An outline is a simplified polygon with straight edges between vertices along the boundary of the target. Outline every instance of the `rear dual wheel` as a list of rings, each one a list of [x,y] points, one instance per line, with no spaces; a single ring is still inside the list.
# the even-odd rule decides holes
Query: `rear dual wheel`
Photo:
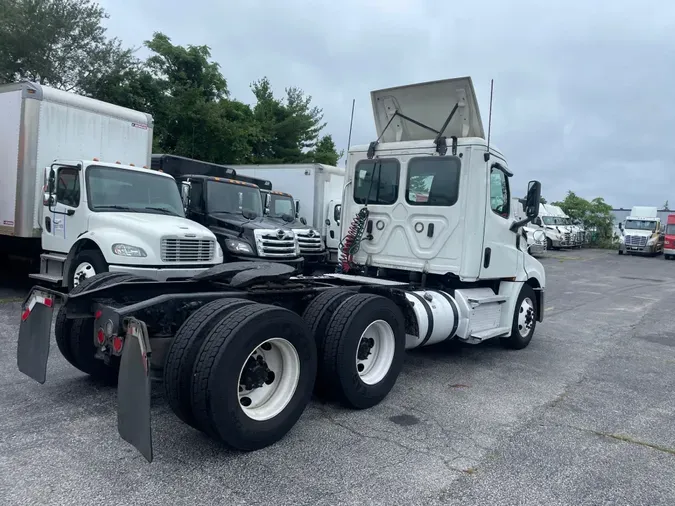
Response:
[[[315,346],[306,325],[298,315],[285,309],[238,299],[222,299],[206,305],[185,321],[173,342],[169,351],[165,368],[165,388],[171,407],[181,419],[232,448],[248,451],[266,447],[283,438],[300,417],[310,399],[315,380],[317,363]]]
[[[402,368],[405,348],[405,327],[403,315],[395,303],[385,297],[371,294],[356,294],[352,291],[341,289],[325,291],[310,303],[303,316],[312,330],[319,352],[319,368],[317,378],[317,393],[324,397],[336,400],[347,406],[358,409],[369,408],[381,402],[391,391]]]

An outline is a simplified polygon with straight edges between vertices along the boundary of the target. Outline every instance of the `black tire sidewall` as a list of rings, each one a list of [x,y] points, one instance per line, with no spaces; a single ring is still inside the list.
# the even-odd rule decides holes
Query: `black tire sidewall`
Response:
[[[512,325],[511,336],[503,340],[512,348],[517,349],[521,349],[527,346],[531,340],[536,329],[536,315],[538,310],[537,305],[537,301],[534,290],[529,284],[523,284],[515,305]],[[519,310],[522,302],[526,297],[529,297],[533,304],[533,308],[535,316],[531,329],[527,336],[523,337],[520,333],[518,327]]]
[[[208,383],[209,409],[213,428],[225,443],[240,450],[253,450],[265,447],[276,441],[293,427],[303,412],[312,394],[317,365],[316,349],[307,327],[299,316],[289,311],[275,308],[280,310],[255,314],[243,321],[236,331],[232,332],[221,346],[210,374]],[[272,337],[284,338],[296,348],[300,363],[300,376],[296,390],[291,400],[281,413],[270,420],[258,421],[249,418],[240,407],[238,392],[239,376],[241,369],[249,355],[261,344]],[[272,306],[260,306],[268,308]]]
[[[368,408],[380,402],[392,389],[403,367],[405,348],[405,324],[402,312],[395,303],[384,297],[379,296],[366,302],[355,311],[345,326],[338,348],[336,365],[338,374],[338,378],[342,393],[350,405],[356,408]],[[388,372],[382,380],[376,384],[372,385],[364,383],[359,375],[356,365],[356,357],[358,345],[362,335],[368,325],[379,319],[386,321],[394,330],[395,346],[394,356]],[[352,299],[348,298],[334,313],[334,318],[345,308],[345,304]]]
[[[84,262],[90,263],[94,268],[97,275],[108,271],[109,267],[100,251],[92,249],[87,249],[81,251],[75,256],[69,269],[67,286],[70,293],[74,288],[74,277],[75,271],[78,265]]]

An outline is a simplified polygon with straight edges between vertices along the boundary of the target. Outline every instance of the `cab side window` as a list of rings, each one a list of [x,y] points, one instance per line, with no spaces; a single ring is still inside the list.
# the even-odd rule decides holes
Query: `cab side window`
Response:
[[[508,220],[510,213],[510,195],[508,179],[505,173],[496,166],[492,166],[490,173],[490,203],[492,211],[502,217]]]
[[[60,168],[57,173],[56,186],[56,200],[57,202],[70,207],[79,207],[80,197],[79,170],[68,168]]]

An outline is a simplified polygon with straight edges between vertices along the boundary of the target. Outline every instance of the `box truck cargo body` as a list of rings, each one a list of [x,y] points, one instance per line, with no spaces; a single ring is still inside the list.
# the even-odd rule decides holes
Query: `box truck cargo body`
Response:
[[[107,161],[121,161],[141,166],[150,164],[153,130],[152,117],[148,114],[128,109],[60,90],[29,83],[24,82],[0,86],[0,111],[4,111],[0,123],[0,180],[2,184],[0,204],[0,234],[22,237],[40,237],[39,209],[42,199],[37,197],[43,185],[43,168],[49,166],[56,159],[89,159],[96,158]]]

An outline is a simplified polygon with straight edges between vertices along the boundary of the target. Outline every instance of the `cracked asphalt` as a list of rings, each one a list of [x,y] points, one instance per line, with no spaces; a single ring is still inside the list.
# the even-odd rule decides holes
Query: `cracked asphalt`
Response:
[[[0,503],[10,505],[166,504],[177,505],[332,505],[336,504],[429,505],[675,505],[675,311],[675,263],[659,258],[620,257],[614,251],[576,250],[550,253],[542,260],[547,270],[546,316],[528,349],[508,352],[494,342],[477,346],[441,345],[408,353],[404,370],[389,398],[372,409],[356,412],[314,400],[290,434],[275,446],[249,454],[229,452],[177,420],[157,390],[153,396],[154,464],[149,464],[116,434],[116,390],[99,386],[68,365],[52,344],[47,383],[41,386],[19,373],[15,364],[20,298],[28,285],[18,274],[0,276]]]

